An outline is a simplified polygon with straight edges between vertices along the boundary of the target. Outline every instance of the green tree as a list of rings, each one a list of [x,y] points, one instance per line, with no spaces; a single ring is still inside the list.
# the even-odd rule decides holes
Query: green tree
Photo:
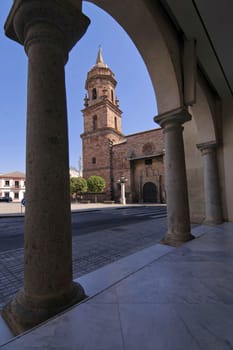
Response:
[[[84,178],[80,177],[74,177],[70,178],[70,190],[71,194],[75,196],[75,198],[76,198],[86,192],[87,192],[88,187],[87,186],[87,182]]]
[[[95,193],[98,193],[103,192],[104,189],[106,185],[104,178],[103,178],[100,176],[92,175],[94,176],[90,176],[87,180],[87,183],[88,191]]]

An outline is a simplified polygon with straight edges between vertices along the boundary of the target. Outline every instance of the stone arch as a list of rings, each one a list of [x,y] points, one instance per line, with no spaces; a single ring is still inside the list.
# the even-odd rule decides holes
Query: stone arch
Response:
[[[181,106],[183,101],[182,94],[182,83],[180,67],[180,50],[177,39],[172,27],[168,23],[166,16],[158,2],[156,2],[156,11],[152,10],[149,5],[140,0],[111,1],[97,0],[85,0],[96,5],[101,8],[113,17],[124,29],[128,34],[139,51],[144,61],[149,73],[156,95],[158,111],[159,114],[172,110]],[[153,43],[151,40],[153,37]]]
[[[146,182],[143,186],[143,202],[146,203],[157,203],[157,190],[156,185],[152,182]]]

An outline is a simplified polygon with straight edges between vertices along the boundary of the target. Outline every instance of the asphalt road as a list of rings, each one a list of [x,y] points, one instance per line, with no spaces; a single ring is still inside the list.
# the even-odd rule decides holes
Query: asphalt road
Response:
[[[125,208],[123,207],[111,209],[107,209],[73,212],[72,215],[72,233],[73,237],[85,235],[109,228],[110,229],[142,222],[146,220],[151,220],[166,216],[166,206],[138,206],[136,207],[129,207]],[[23,233],[24,217],[15,217],[13,218],[0,218],[0,252],[12,250],[23,247],[24,240],[23,239]]]

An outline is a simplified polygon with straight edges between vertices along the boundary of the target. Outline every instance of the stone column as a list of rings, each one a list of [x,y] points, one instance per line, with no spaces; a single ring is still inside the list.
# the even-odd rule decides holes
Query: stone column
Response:
[[[28,56],[28,80],[26,170],[26,198],[24,264],[24,287],[3,310],[3,316],[10,326],[15,334],[19,334],[83,299],[85,295],[83,288],[79,284],[72,282],[72,243],[69,186],[69,172],[67,116],[64,66],[68,58],[69,51],[85,32],[89,23],[89,19],[81,13],[81,0],[79,8],[68,1],[58,0],[48,0],[44,1],[36,0],[19,0],[15,2],[5,25],[6,35],[23,45]]]
[[[217,145],[215,141],[211,141],[206,143],[197,144],[197,148],[200,150],[203,157],[204,163],[204,179],[205,201],[205,223],[214,225],[222,222],[222,212],[220,194],[219,181],[218,172],[217,159],[216,155]]]
[[[190,223],[189,208],[187,184],[185,161],[183,138],[182,134],[183,130],[182,124],[187,121],[191,120],[191,116],[186,109],[181,108],[158,116],[154,118],[155,122],[159,123],[164,130],[165,140],[165,170],[166,184],[167,206],[168,228],[167,234],[162,241],[162,243],[174,246],[178,246],[184,242],[191,240],[193,237],[190,232]]]

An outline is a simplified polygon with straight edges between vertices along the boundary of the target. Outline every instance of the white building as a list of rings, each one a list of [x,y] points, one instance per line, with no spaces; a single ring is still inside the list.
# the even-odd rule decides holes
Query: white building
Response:
[[[81,175],[79,170],[78,170],[74,167],[70,167],[69,171],[70,177],[80,177]]]
[[[24,198],[25,194],[25,174],[17,171],[14,172],[2,174],[0,176],[0,197],[11,197],[13,201],[18,202],[16,201],[20,201]]]

